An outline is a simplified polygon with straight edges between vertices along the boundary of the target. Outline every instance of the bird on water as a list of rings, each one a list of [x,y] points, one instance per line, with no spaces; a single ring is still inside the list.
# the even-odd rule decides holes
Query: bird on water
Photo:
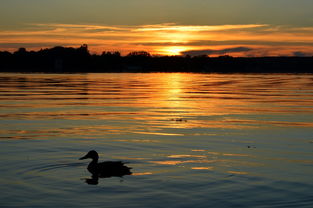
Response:
[[[121,177],[125,175],[130,175],[133,173],[129,170],[132,168],[126,166],[123,162],[119,161],[109,161],[98,163],[99,158],[98,154],[95,150],[91,150],[84,156],[79,159],[81,160],[89,158],[92,159],[87,168],[90,173],[92,174],[93,178],[104,177],[110,177],[114,176]]]

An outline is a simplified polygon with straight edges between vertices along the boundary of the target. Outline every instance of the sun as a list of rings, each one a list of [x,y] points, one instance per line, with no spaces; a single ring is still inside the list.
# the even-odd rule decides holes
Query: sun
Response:
[[[163,48],[159,51],[164,55],[167,55],[172,56],[177,55],[181,55],[181,52],[188,50],[188,48],[183,46],[170,46]]]

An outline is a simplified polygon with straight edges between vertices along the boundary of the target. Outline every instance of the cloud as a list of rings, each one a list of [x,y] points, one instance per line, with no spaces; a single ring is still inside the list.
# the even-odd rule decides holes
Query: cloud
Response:
[[[170,46],[168,45],[176,46],[180,46],[178,45],[185,46],[224,46],[231,45],[235,46],[235,45],[239,46],[246,45],[261,45],[274,46],[313,46],[313,42],[293,41],[286,42],[282,41],[268,41],[248,40],[228,40],[224,41],[206,40],[196,40],[198,41],[180,42],[143,42],[139,43],[142,45],[149,46]]]
[[[103,25],[95,25],[77,24],[56,24],[51,23],[47,24],[30,24],[33,26],[51,28],[55,28],[71,29],[84,30],[88,30],[93,31],[91,30],[98,31],[118,31],[125,30],[128,28],[126,27],[111,26]]]
[[[45,45],[47,47],[53,47],[57,45],[54,43],[46,43],[42,42],[44,43],[37,42],[39,43],[5,43],[1,44],[1,49],[5,49],[16,48],[14,49],[21,48],[33,48],[38,46],[39,45]],[[70,44],[62,44],[62,46],[66,47],[70,47],[74,45]]]
[[[212,31],[217,31],[232,30],[245,29],[262,27],[269,26],[265,24],[257,24],[237,25],[177,25],[173,23],[164,23],[166,24],[146,25],[141,26],[138,28],[134,30],[137,31],[166,31],[187,32],[191,32]]]
[[[212,50],[208,49],[206,50],[194,50],[184,51],[180,53],[183,55],[197,56],[200,55],[222,55],[231,53],[240,52],[247,52],[253,50],[252,48],[244,47],[235,47],[233,48],[228,48],[217,50]]]
[[[306,57],[313,56],[313,53],[309,53],[300,51],[296,51],[292,53],[294,54],[292,55],[299,57]]]

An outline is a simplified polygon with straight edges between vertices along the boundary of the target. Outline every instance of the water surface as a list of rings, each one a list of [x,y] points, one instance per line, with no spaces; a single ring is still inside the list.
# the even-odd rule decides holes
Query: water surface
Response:
[[[1,153],[0,170],[0,199],[1,207],[109,207],[168,207],[173,208],[198,207],[313,207],[313,201],[313,150],[313,75],[265,74],[194,74],[172,73],[130,74],[0,74],[0,149]],[[86,169],[88,162],[77,160],[92,148],[100,152],[100,160],[124,160],[132,169],[134,175],[100,179],[98,185],[89,185],[84,182],[91,176]]]

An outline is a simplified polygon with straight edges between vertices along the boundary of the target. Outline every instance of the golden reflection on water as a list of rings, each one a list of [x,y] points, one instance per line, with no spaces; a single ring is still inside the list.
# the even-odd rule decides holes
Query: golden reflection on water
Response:
[[[154,173],[150,172],[142,172],[140,173],[134,173],[131,175],[137,176],[150,175]]]
[[[233,174],[245,175],[249,174],[247,172],[239,171],[227,171],[228,173]]]
[[[257,162],[247,161],[246,158],[248,157],[253,158],[254,156],[246,154],[230,153],[216,152],[212,152],[204,150],[192,150],[192,152],[198,152],[202,154],[200,155],[191,154],[185,155],[168,155],[167,158],[161,161],[150,161],[151,163],[161,165],[176,166],[181,167],[188,168],[192,170],[199,170],[206,171],[219,170],[226,173],[243,175],[244,174],[249,174],[248,172],[236,170],[231,169],[237,169],[243,165],[245,166],[252,167],[262,166],[263,164]]]
[[[199,131],[195,129],[252,129],[278,127],[313,127],[312,119],[300,119],[307,114],[313,114],[313,80],[312,75],[253,75],[241,74],[235,75],[174,73],[154,73],[150,74],[62,74],[57,75],[45,74],[1,74],[0,97],[1,118],[5,120],[26,120],[30,121],[41,120],[83,121],[84,125],[66,125],[62,127],[55,125],[38,129],[0,130],[2,134],[10,134],[9,138],[21,138],[18,136],[30,134],[34,136],[59,134],[68,135],[91,135],[95,136],[115,134],[134,134],[168,136],[199,136],[203,135],[214,136],[217,132],[207,131]],[[185,130],[189,129],[194,131],[180,131],[180,129]],[[289,118],[280,119],[281,115]]]

